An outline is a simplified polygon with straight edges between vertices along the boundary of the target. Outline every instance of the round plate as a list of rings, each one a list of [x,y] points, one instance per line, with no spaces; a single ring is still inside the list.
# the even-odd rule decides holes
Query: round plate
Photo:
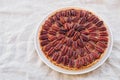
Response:
[[[40,47],[39,38],[38,34],[40,30],[40,27],[43,27],[41,26],[48,17],[49,15],[47,15],[41,22],[37,27],[38,27],[35,34],[35,38],[34,42],[35,44],[35,48],[39,56],[44,63],[54,70],[55,70],[62,73],[69,74],[83,74],[94,70],[103,64],[109,56],[111,52],[113,43],[112,33],[109,27],[107,25],[107,28],[109,36],[108,48],[105,50],[104,55],[105,56],[101,56],[103,57],[95,64],[90,67],[87,68],[82,70],[67,70],[63,68],[57,66],[50,62],[44,54]],[[51,12],[50,15],[53,14],[55,12],[56,12],[55,10],[52,14]],[[107,22],[103,19],[105,23]]]

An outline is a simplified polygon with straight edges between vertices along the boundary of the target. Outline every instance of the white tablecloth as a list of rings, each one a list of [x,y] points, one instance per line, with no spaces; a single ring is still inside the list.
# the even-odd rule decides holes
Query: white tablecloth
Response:
[[[120,80],[120,29],[120,0],[0,0],[0,80]],[[34,36],[36,28],[38,23],[42,20],[43,16],[46,16],[47,14],[55,9],[63,7],[67,7],[69,6],[75,6],[85,8],[93,11],[99,15],[105,18],[109,24],[109,26],[112,30],[114,38],[114,43],[112,51],[110,56],[107,60],[102,66],[95,70],[86,74],[80,75],[68,75],[57,72],[51,69],[42,62],[38,56],[38,55],[35,50],[34,45]]]

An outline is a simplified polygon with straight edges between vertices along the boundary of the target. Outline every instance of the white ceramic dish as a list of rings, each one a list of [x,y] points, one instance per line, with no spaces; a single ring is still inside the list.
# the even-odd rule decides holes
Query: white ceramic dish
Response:
[[[40,27],[43,27],[41,26],[48,17],[50,15],[48,15],[42,20],[44,21],[40,21],[42,22],[37,26],[37,31],[36,29],[34,44],[35,42],[35,48],[39,56],[44,63],[54,70],[55,70],[62,73],[69,74],[83,74],[94,70],[103,64],[109,56],[111,52],[113,43],[113,38],[112,33],[109,27],[107,25],[108,32],[110,36],[109,37],[108,47],[105,52],[103,57],[99,60],[100,61],[90,67],[87,68],[82,70],[67,70],[63,68],[57,66],[50,62],[46,57],[40,47],[39,39],[38,34],[40,30]],[[105,23],[107,22],[103,19]],[[52,15],[54,13],[53,11]]]

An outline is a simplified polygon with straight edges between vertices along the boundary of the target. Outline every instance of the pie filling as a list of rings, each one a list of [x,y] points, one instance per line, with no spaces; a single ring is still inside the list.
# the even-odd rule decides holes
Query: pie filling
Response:
[[[39,39],[40,45],[45,56],[54,64],[60,67],[71,70],[80,69],[94,63],[96,61],[100,58],[105,51],[107,47],[109,38],[108,37],[109,35],[106,26],[103,21],[91,12],[85,10],[77,9],[68,9],[64,10],[61,10],[57,12],[56,12],[47,18],[47,19],[42,26],[39,35]]]

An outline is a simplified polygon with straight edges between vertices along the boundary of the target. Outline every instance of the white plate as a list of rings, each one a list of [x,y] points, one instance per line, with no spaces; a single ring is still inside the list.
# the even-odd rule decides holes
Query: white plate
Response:
[[[38,33],[40,30],[40,28],[41,26],[48,17],[50,15],[48,15],[42,20],[44,21],[40,21],[42,22],[36,27],[38,27],[35,34],[35,38],[34,42],[35,44],[35,48],[39,56],[44,63],[54,70],[55,70],[62,73],[69,74],[82,74],[87,73],[94,70],[103,64],[109,56],[111,52],[113,43],[113,40],[112,33],[109,27],[107,25],[108,32],[110,36],[109,37],[108,47],[105,52],[103,57],[99,60],[100,61],[90,67],[87,68],[82,70],[67,70],[63,68],[57,66],[50,62],[46,57],[42,51],[40,47],[39,39],[38,34]],[[107,22],[103,19],[103,20],[105,23]]]

